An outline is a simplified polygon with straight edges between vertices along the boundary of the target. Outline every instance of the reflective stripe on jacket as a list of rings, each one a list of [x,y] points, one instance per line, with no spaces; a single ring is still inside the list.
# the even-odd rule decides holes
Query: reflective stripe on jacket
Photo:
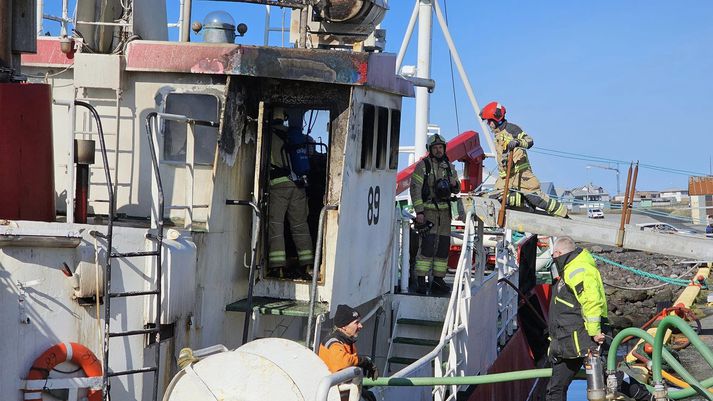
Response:
[[[419,213],[426,209],[450,210],[450,201],[434,202],[432,200],[435,195],[435,184],[437,180],[442,178],[447,179],[452,177],[458,180],[457,172],[452,164],[444,159],[440,162],[429,155],[428,157],[431,165],[430,173],[426,176],[425,158],[419,161],[411,177],[410,186],[410,195],[415,212]],[[426,184],[430,191],[429,199],[425,200],[423,196],[424,179],[429,180]],[[450,167],[450,176],[448,171]]]
[[[334,373],[345,368],[358,365],[359,359],[354,341],[349,339],[346,335],[337,330],[324,341],[320,344],[318,356],[325,362],[330,372]]]
[[[594,260],[588,251],[579,248],[570,255],[558,281],[553,284],[549,313],[549,321],[551,342],[549,351],[550,356],[562,358],[575,358],[585,356],[589,347],[594,344],[591,338],[603,331],[602,326],[606,321],[608,314],[605,294],[600,274]]]
[[[494,131],[496,144],[496,157],[499,168],[499,174],[502,178],[506,176],[507,162],[507,145],[514,139],[519,140],[520,146],[513,150],[513,165],[511,174],[517,173],[530,168],[530,164],[526,150],[530,148],[535,144],[532,138],[528,135],[518,126],[512,123],[506,121],[503,125]]]

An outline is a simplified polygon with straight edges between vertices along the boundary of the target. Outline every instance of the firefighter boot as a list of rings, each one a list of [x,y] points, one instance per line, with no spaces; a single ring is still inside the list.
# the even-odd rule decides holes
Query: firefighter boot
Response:
[[[428,289],[425,276],[417,276],[417,284],[414,290],[414,292],[421,294],[426,294]]]
[[[299,279],[307,281],[312,281],[312,276],[310,273],[311,266],[309,265],[305,265],[297,269],[297,273],[299,277]]]
[[[434,293],[447,294],[449,294],[451,290],[450,286],[445,282],[443,277],[434,277],[433,282],[433,287]]]

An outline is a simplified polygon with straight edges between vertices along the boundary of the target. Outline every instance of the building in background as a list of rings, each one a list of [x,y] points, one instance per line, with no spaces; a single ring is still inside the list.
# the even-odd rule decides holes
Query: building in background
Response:
[[[695,224],[707,224],[706,217],[713,214],[713,176],[706,176],[704,177],[690,177],[689,179],[688,194],[690,198],[691,214],[692,222]]]

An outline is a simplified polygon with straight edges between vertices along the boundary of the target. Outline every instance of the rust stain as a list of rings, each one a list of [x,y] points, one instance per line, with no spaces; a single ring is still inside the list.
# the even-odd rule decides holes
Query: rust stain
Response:
[[[358,74],[359,76],[357,82],[360,84],[366,84],[368,80],[368,63],[364,62],[362,62],[357,65]]]
[[[690,196],[713,195],[713,176],[699,176],[697,177],[690,177],[689,182],[688,191]]]

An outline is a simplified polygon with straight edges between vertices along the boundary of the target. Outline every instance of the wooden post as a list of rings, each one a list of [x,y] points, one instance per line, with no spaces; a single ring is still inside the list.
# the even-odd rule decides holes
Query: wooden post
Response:
[[[513,156],[512,152],[509,152],[508,157],[506,173],[505,181],[503,191],[501,203],[501,208],[498,215],[497,224],[500,228],[504,227],[505,221],[505,215],[507,202],[507,198],[509,194],[509,186],[513,161]]]

